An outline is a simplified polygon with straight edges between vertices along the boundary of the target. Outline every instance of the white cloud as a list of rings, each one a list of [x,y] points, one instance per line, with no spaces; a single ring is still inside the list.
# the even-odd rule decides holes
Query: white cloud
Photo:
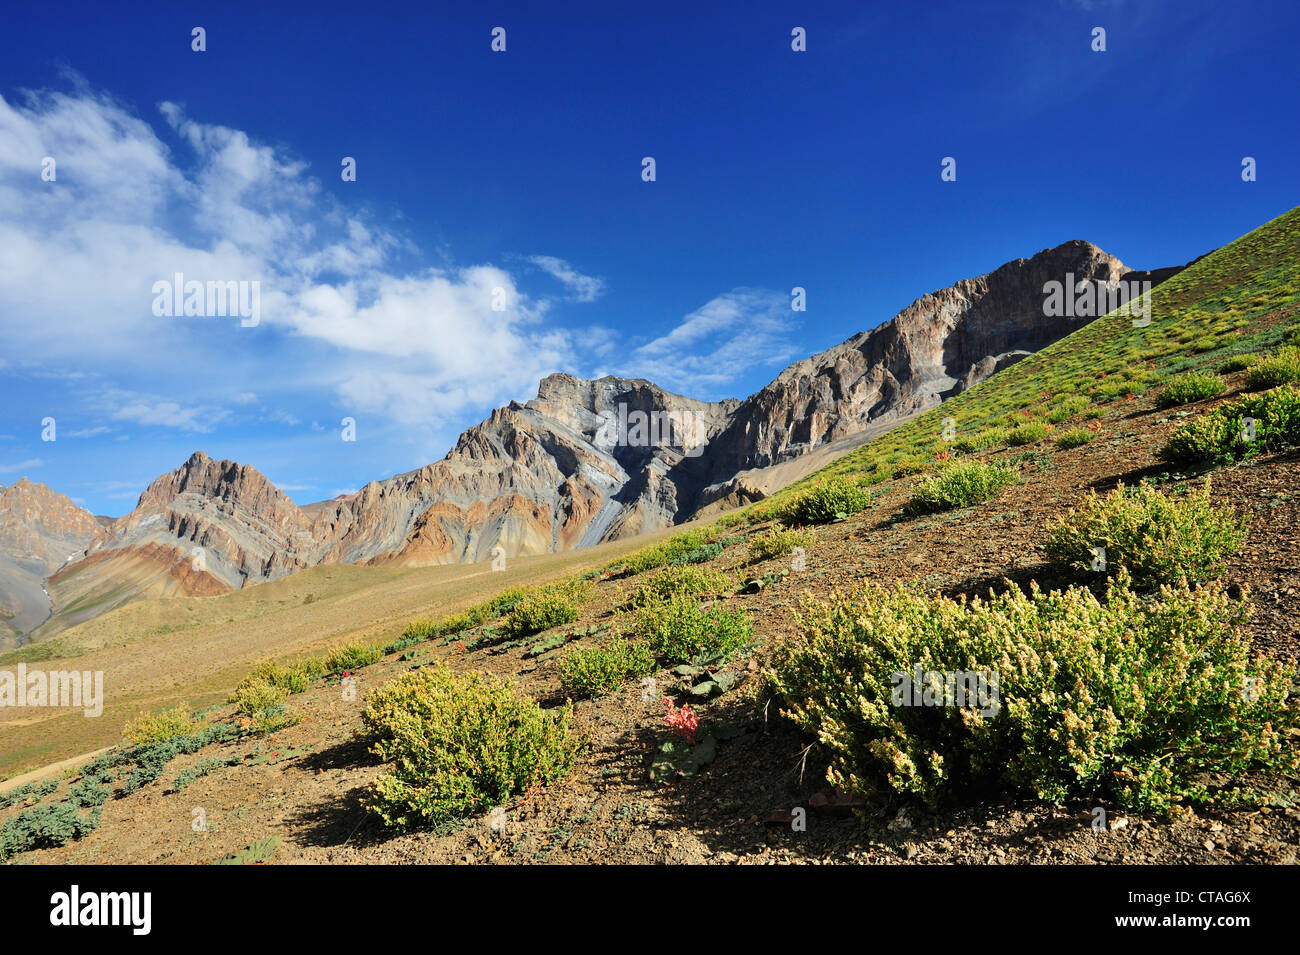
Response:
[[[15,464],[5,465],[0,465],[0,473],[13,473],[43,466],[43,460],[38,458],[21,461]]]
[[[211,406],[183,406],[178,402],[167,399],[136,395],[126,392],[110,392],[102,398],[102,407],[114,420],[134,422],[139,425],[172,428],[193,432],[204,433],[212,431],[214,426],[229,415],[229,411]]]
[[[553,256],[541,255],[532,255],[527,260],[554,277],[570,289],[574,299],[580,302],[592,302],[603,293],[606,285],[603,279],[582,274],[564,260]]]
[[[247,386],[272,377],[282,392],[334,390],[339,402],[407,423],[528,394],[542,376],[573,359],[568,334],[542,326],[551,300],[529,296],[510,273],[491,264],[405,271],[393,262],[411,243],[335,202],[301,163],[233,128],[199,123],[177,103],[160,103],[161,133],[110,97],[80,89],[72,93],[34,93],[13,104],[0,97],[0,310],[0,314],[29,318],[0,323],[0,352],[59,369],[98,369],[172,398],[131,402],[113,412],[115,419],[207,431],[226,414],[206,403],[253,404],[259,397]],[[188,280],[260,281],[262,323],[254,329],[224,318],[159,318],[152,315],[152,284],[181,272]],[[603,284],[552,257],[538,256],[535,263],[560,279],[579,301],[598,295]],[[58,162],[56,182],[40,181],[41,159],[48,154]],[[174,392],[192,381],[205,400],[192,405]],[[496,290],[504,291],[505,311],[493,310]]]
[[[796,323],[788,295],[777,291],[742,287],[714,298],[688,315],[669,332],[636,348],[625,363],[633,374],[685,393],[711,393],[735,380],[750,368],[789,361],[796,352],[788,337]]]

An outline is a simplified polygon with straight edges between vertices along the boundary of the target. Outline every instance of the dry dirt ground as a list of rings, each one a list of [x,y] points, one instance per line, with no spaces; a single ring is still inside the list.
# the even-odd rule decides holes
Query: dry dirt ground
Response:
[[[356,735],[366,692],[411,668],[445,656],[453,667],[507,674],[546,705],[558,701],[558,660],[526,658],[523,647],[466,651],[433,641],[359,671],[356,701],[345,700],[337,681],[290,698],[289,707],[303,722],[261,740],[222,744],[173,761],[163,778],[131,796],[106,803],[101,828],[80,842],[27,854],[14,861],[48,863],[208,863],[265,838],[278,837],[273,863],[977,863],[1295,863],[1300,834],[1296,779],[1265,780],[1275,798],[1258,810],[1193,814],[1174,820],[1111,813],[1105,830],[1094,829],[1091,804],[1053,808],[1032,802],[984,804],[937,815],[896,805],[862,806],[859,816],[836,804],[808,740],[762,709],[750,693],[768,645],[795,633],[798,595],[850,588],[860,581],[920,580],[930,589],[947,593],[981,593],[1006,578],[1058,585],[1041,554],[1045,523],[1089,490],[1161,475],[1154,453],[1182,415],[1153,409],[1149,397],[1116,404],[1099,437],[1082,448],[1060,452],[1046,444],[991,455],[994,461],[1039,451],[1021,463],[1023,481],[984,505],[919,521],[898,517],[915,477],[887,483],[872,507],[846,521],[818,528],[804,569],[727,602],[753,614],[759,643],[752,657],[729,665],[742,673],[740,687],[699,708],[701,726],[720,737],[716,760],[695,777],[651,780],[651,756],[671,734],[663,722],[664,703],[633,684],[604,699],[575,705],[575,725],[591,739],[569,778],[525,797],[496,816],[471,819],[453,830],[392,835],[360,808],[359,797],[382,768]],[[1300,651],[1295,621],[1300,602],[1300,455],[1289,453],[1213,473],[1213,498],[1252,515],[1247,545],[1223,570],[1226,583],[1250,589],[1257,610],[1250,629],[1256,643],[1293,660]],[[602,580],[578,627],[611,622],[634,580]],[[718,565],[749,579],[788,570],[786,559],[751,566],[743,541],[730,547]],[[242,764],[216,770],[178,793],[170,791],[176,775],[204,758],[245,754]],[[796,808],[806,809],[806,829],[797,832],[789,823]],[[195,809],[205,816],[207,831],[192,831]],[[658,688],[671,690],[675,676],[661,672]]]

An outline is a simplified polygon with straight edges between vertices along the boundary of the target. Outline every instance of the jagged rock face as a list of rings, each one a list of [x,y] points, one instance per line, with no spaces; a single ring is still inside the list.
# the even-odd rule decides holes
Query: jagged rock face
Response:
[[[434,564],[557,551],[657,530],[701,511],[758,499],[775,479],[789,480],[789,462],[834,453],[844,442],[883,432],[1075,330],[1087,319],[1046,316],[1044,285],[1049,282],[1114,282],[1127,275],[1122,263],[1087,242],[1073,241],[920,298],[882,326],[790,366],[762,390],[742,401],[703,402],[672,394],[644,380],[607,377],[592,382],[557,373],[542,380],[536,399],[495,410],[487,420],[466,431],[444,459],[414,471],[370,483],[353,494],[299,508],[253,468],[197,454],[144,491],[135,510],[87,541],[88,557],[59,573],[58,582],[79,607],[108,592],[113,574],[130,578],[133,593],[209,593],[328,562]],[[1130,275],[1159,281],[1180,269]]]
[[[0,642],[11,642],[16,635],[28,632],[47,618],[53,608],[45,588],[45,579],[66,563],[84,556],[88,548],[105,533],[98,519],[63,495],[24,478],[9,487],[0,487]]]
[[[178,469],[156,479],[142,494],[133,512],[112,522],[102,546],[112,549],[157,545],[174,548],[192,570],[215,577],[229,586],[238,587],[247,579],[266,580],[312,565],[318,546],[312,535],[309,520],[292,501],[254,468],[227,461],[216,461],[198,451]]]
[[[904,421],[1079,328],[1080,319],[1044,315],[1044,284],[1073,276],[1076,282],[1118,282],[1127,271],[1121,262],[1091,244],[1075,240],[1025,259],[1014,260],[987,274],[919,298],[884,325],[788,367],[772,383],[742,403],[733,416],[733,423],[710,449],[720,483],[741,470],[766,467],[807,453],[813,448],[864,429],[875,422]]]

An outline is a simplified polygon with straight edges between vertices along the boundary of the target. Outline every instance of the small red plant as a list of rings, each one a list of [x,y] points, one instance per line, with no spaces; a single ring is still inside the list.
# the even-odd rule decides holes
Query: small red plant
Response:
[[[948,461],[951,457],[951,455],[947,450],[936,453],[935,458],[936,461]]]
[[[668,711],[665,717],[665,722],[690,745],[696,745],[695,733],[698,728],[698,719],[696,714],[690,709],[689,704],[685,704],[678,710],[672,700],[665,696],[665,701]]]

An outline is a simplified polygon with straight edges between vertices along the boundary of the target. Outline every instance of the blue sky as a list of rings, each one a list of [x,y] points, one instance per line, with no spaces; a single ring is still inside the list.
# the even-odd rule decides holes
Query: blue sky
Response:
[[[1182,263],[1295,206],[1300,139],[1293,49],[1300,18],[1295,3],[1089,2],[831,4],[753,2],[720,4],[498,4],[479,14],[431,4],[25,4],[8,7],[0,54],[0,484],[28,475],[107,515],[126,513],[145,484],[198,450],[255,466],[303,504],[439,459],[463,430],[509,399],[527,400],[545,373],[641,375],[677,392],[708,399],[751,394],[791,362],[879,324],[923,294],[1075,237],[1090,240],[1137,269]],[[152,283],[178,272],[197,280],[260,281],[261,320],[154,316]],[[807,312],[790,312],[791,287],[807,288]],[[942,157],[957,158],[957,182],[940,182]],[[1258,181],[1241,182],[1242,157],[1257,159]],[[357,181],[341,181],[342,157],[357,159]],[[807,29],[807,52],[791,51],[793,27]],[[506,28],[506,52],[489,49],[494,26]],[[342,418],[356,419],[356,442],[340,440]],[[206,52],[191,50],[192,27],[206,29]],[[641,181],[644,156],[656,158],[656,182]],[[1090,49],[1096,26],[1106,29],[1106,52]],[[55,418],[55,441],[42,441],[42,419]],[[44,158],[56,160],[54,182],[41,180]],[[489,305],[499,287],[506,310]]]

